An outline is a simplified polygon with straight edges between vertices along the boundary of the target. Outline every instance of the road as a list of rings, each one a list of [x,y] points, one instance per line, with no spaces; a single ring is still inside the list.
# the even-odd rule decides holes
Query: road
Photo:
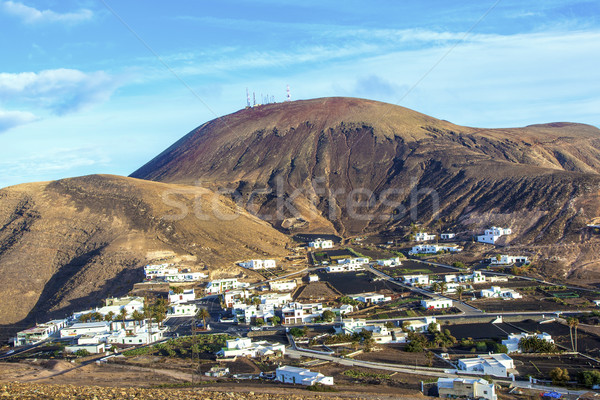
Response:
[[[453,300],[453,305],[460,310],[462,316],[467,315],[479,315],[483,313],[483,311],[464,303],[436,293],[420,288],[404,284],[396,280],[390,276],[374,268],[369,265],[365,265],[366,269],[376,275],[394,284],[403,288],[414,292],[430,298],[439,297],[448,299]]]

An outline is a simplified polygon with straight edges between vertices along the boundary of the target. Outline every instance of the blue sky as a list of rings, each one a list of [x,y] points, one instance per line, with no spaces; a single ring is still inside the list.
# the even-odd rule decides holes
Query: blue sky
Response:
[[[174,2],[130,0],[0,0],[0,186],[96,173],[129,174],[192,129],[206,121],[245,107],[247,87],[257,95],[268,94],[282,102],[289,83],[293,99],[333,96],[363,97],[397,104],[462,125],[485,127],[508,127],[555,121],[583,122],[600,127],[600,3],[593,1],[545,0],[441,1],[301,1],[270,0],[213,2],[184,0]]]

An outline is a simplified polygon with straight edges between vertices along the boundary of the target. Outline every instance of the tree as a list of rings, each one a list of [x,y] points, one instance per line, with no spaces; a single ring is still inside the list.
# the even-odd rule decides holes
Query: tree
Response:
[[[90,313],[86,313],[79,316],[79,321],[83,323],[89,322],[91,319],[92,318]]]
[[[322,312],[322,317],[324,321],[329,322],[333,321],[335,317],[335,313],[330,310],[326,310]]]
[[[555,367],[557,368],[552,369],[549,374],[551,379],[552,379],[553,384],[563,384],[566,382],[570,379],[569,374],[567,369],[565,368]]]
[[[440,283],[438,282],[433,282],[431,285],[431,290],[434,292],[436,292],[440,290],[439,287],[440,289]]]
[[[445,291],[447,287],[447,283],[445,281],[441,281],[440,280],[439,285],[440,294],[443,296]]]
[[[452,266],[456,268],[458,268],[462,269],[466,268],[465,264],[459,261],[455,261],[457,262],[453,262]]]
[[[115,315],[116,314],[112,311],[110,311],[104,316],[104,320],[107,321],[112,321],[114,319]]]
[[[265,323],[264,318],[258,317],[259,318],[255,318],[255,325],[257,326],[261,326],[265,325]]]
[[[207,326],[206,323],[206,319],[209,318],[210,318],[210,313],[204,308],[202,308],[198,310],[196,314],[196,318],[202,319],[203,323],[203,327],[205,330]]]
[[[273,316],[271,320],[273,325],[277,325],[281,322],[281,318],[277,316]]]
[[[181,287],[170,287],[170,288],[173,292],[175,294],[182,294],[184,291],[185,290]]]
[[[76,355],[78,357],[85,357],[90,355],[89,351],[88,351],[85,349],[79,349],[73,354]]]
[[[127,311],[125,308],[121,308],[119,314],[119,318],[121,319],[122,323],[122,329],[125,329],[125,322],[127,315]]]
[[[576,335],[577,327],[579,323],[578,319],[574,317],[571,317],[566,320],[570,330],[570,336],[572,348],[573,351],[577,351]],[[573,335],[573,327],[575,331],[575,340],[574,342]]]
[[[462,296],[465,290],[466,289],[462,286],[458,286],[456,289],[456,294],[458,295],[459,301],[462,301]]]
[[[133,314],[132,312],[132,317],[141,327],[141,320],[142,322],[145,318],[144,314],[141,312],[137,310],[134,310]]]

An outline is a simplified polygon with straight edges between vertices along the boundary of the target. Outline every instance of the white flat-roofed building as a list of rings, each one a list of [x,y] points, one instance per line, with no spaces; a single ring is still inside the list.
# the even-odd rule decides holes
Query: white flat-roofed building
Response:
[[[407,329],[416,332],[427,332],[429,327],[432,323],[435,324],[436,330],[439,330],[440,325],[437,322],[436,317],[426,317],[424,318],[404,321],[403,326]]]
[[[332,240],[322,239],[323,238],[318,238],[308,243],[308,247],[315,249],[330,249],[334,247],[334,244]]]
[[[253,358],[278,354],[282,356],[285,355],[285,345],[277,343],[271,343],[267,341],[260,341],[254,342],[249,338],[237,338],[226,341],[226,346],[216,353],[219,357],[230,358],[238,356]]]
[[[282,306],[281,312],[283,317],[281,322],[284,324],[303,324],[312,322],[314,318],[321,317],[323,312],[327,309],[323,307],[322,303],[314,303],[306,304],[295,302]]]
[[[166,264],[148,265],[144,266],[144,271],[146,279],[151,280],[163,277],[168,274],[177,273],[179,272],[178,268],[172,264],[164,263]]]
[[[373,338],[378,343],[405,343],[407,336],[400,328],[394,329],[389,329],[384,323],[374,323],[368,324],[365,319],[344,319],[340,325],[334,327],[337,334],[350,334],[359,333],[365,330],[373,333]]]
[[[173,304],[182,303],[186,303],[192,301],[196,299],[195,291],[192,287],[192,289],[187,289],[182,291],[184,292],[180,293],[175,293],[173,290],[169,291],[168,298],[169,303]]]
[[[119,330],[111,332],[107,339],[107,343],[112,344],[136,345],[153,343],[163,339],[165,334],[168,330],[168,328],[159,326],[159,324],[154,323],[150,326],[146,324],[140,327],[135,327],[132,329]]]
[[[92,310],[98,312],[104,316],[112,312],[115,315],[121,314],[120,313],[123,308],[130,317],[134,311],[142,312],[144,305],[144,297],[137,297],[125,296],[127,297],[113,298],[108,298],[104,301],[106,305],[100,308]]]
[[[393,267],[401,265],[401,262],[399,257],[392,257],[394,258],[385,259],[381,259],[377,260],[377,264],[380,266],[387,267]]]
[[[481,290],[480,295],[483,298],[493,298],[514,299],[518,299],[522,298],[522,295],[516,291],[512,289],[504,288],[497,286],[493,286],[489,289],[485,289]]]
[[[412,247],[412,248],[409,252],[410,255],[417,254],[435,254],[441,252],[459,252],[463,250],[457,245],[451,244],[453,245],[425,244],[417,245]]]
[[[391,297],[390,296],[386,296],[382,294],[370,292],[368,293],[364,293],[353,295],[351,295],[351,298],[358,301],[365,303],[369,303],[374,304],[382,303],[387,301],[391,301]]]
[[[64,351],[67,353],[75,353],[78,351],[82,350],[86,351],[91,354],[99,354],[105,352],[105,343],[97,343],[95,344],[82,344],[65,346]]]
[[[245,268],[253,270],[269,269],[276,268],[276,261],[272,259],[254,259],[256,260],[251,260],[244,262],[239,263],[239,265]]]
[[[208,278],[208,274],[200,272],[193,272],[189,270],[185,269],[186,270],[180,270],[176,273],[168,274],[163,277],[164,281],[173,283],[182,282],[194,282],[199,281],[203,279]]]
[[[538,339],[546,341],[550,343],[555,343],[550,334],[543,332],[544,333],[536,334],[521,333],[515,334],[513,333],[509,334],[507,339],[502,340],[502,344],[506,346],[508,353],[521,353],[521,350],[519,346],[520,340],[533,337],[539,338]]]
[[[220,279],[209,282],[205,290],[206,294],[219,294],[231,290],[233,290],[249,286],[249,284],[245,283],[238,282],[237,278],[229,278],[227,279]]]
[[[272,319],[275,315],[275,308],[273,304],[267,304],[249,305],[242,303],[238,303],[233,306],[232,311],[235,318],[239,321],[242,319],[247,323],[249,323],[257,318],[261,318],[265,321]]]
[[[440,236],[441,239],[444,240],[449,240],[455,238],[455,233],[442,233]]]
[[[432,235],[425,232],[418,232],[414,234],[415,239],[414,240],[418,242],[423,241],[430,241],[435,239],[436,235]]]
[[[437,384],[438,388],[438,393],[440,398],[445,398],[458,399],[456,398],[473,399],[497,400],[494,383],[490,383],[486,380],[482,379],[466,378],[438,378]]]
[[[474,373],[479,373],[499,377],[507,377],[509,372],[514,369],[514,363],[511,357],[503,353],[497,353],[493,354],[481,355],[475,358],[464,358],[458,360],[458,367],[462,370]]]
[[[490,260],[490,264],[493,265],[502,265],[523,264],[529,264],[529,262],[528,257],[524,256],[515,256],[505,255],[501,255],[498,257],[491,257]]]
[[[170,316],[195,316],[198,310],[196,303],[174,303],[169,307],[168,314]]]
[[[283,292],[290,291],[294,290],[297,286],[296,281],[294,280],[289,280],[287,281],[273,281],[269,282],[269,284],[270,290]]]
[[[428,285],[430,281],[429,279],[429,275],[419,274],[417,275],[406,275],[402,276],[403,282],[407,284],[412,286],[417,285]]]
[[[70,337],[74,337],[82,335],[91,334],[105,333],[110,331],[110,322],[102,321],[98,322],[76,323],[71,326],[60,329],[60,338]]]
[[[444,275],[444,281],[447,283],[455,282],[458,283],[483,283],[486,281],[486,277],[479,271],[475,271],[470,274],[448,274]]]
[[[483,235],[478,235],[477,238],[478,241],[484,243],[494,244],[499,238],[503,236],[512,234],[512,230],[509,228],[501,228],[495,226],[485,230]]]
[[[258,296],[260,300],[261,304],[264,304],[276,306],[280,306],[288,303],[292,301],[291,293],[287,292],[288,293],[265,293]]]
[[[311,386],[315,384],[330,385],[334,385],[333,377],[325,376],[322,374],[317,372],[313,372],[307,369],[290,366],[283,366],[276,369],[276,380],[283,383],[290,383]]]
[[[364,270],[364,265],[369,263],[369,259],[361,257],[354,257],[356,258],[339,259],[337,264],[328,266],[325,270],[330,273],[345,272],[360,271]]]
[[[309,283],[312,282],[318,282],[319,280],[319,276],[315,274],[310,274],[308,277]]]
[[[63,319],[61,320],[53,320],[43,324],[39,324],[31,328],[18,332],[16,337],[12,339],[14,346],[20,346],[34,344],[47,339],[58,332],[67,325],[67,320]]]
[[[451,299],[443,298],[435,298],[433,299],[424,299],[420,301],[421,306],[427,309],[445,309],[450,308],[453,306],[453,302]]]

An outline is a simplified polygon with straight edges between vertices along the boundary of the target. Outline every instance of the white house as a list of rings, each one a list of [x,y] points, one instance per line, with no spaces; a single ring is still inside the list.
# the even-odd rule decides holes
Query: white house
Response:
[[[367,324],[365,319],[344,319],[340,325],[334,327],[336,333],[350,334],[363,332],[361,331],[365,330],[373,333],[372,337],[376,343],[405,343],[408,335],[399,328],[390,330],[383,323]]]
[[[428,285],[429,283],[429,275],[417,274],[419,275],[406,275],[402,276],[403,282],[407,284],[412,286],[417,285]]]
[[[502,288],[497,286],[493,286],[489,289],[485,289],[481,290],[480,295],[483,298],[494,298],[513,299],[517,299],[522,298],[522,295],[516,291],[512,289]]]
[[[350,297],[353,299],[364,303],[368,303],[375,304],[382,303],[387,301],[391,301],[391,297],[389,296],[385,296],[382,294],[370,292],[368,293],[364,293],[353,295]]]
[[[360,271],[364,270],[364,266],[357,264],[338,264],[334,265],[330,265],[325,269],[329,273],[334,273],[347,272]]]
[[[129,317],[132,315],[134,311],[142,312],[144,305],[144,297],[128,297],[114,298],[107,298],[103,307],[93,310],[98,312],[103,315],[107,315],[111,312],[115,315],[119,315],[122,309],[124,309]]]
[[[313,372],[307,369],[290,366],[283,366],[276,369],[276,380],[283,383],[290,383],[311,386],[315,384],[330,385],[334,385],[333,377],[325,376],[322,374],[317,372]]]
[[[236,320],[240,321],[243,317],[245,323],[249,323],[257,318],[261,318],[265,321],[272,319],[275,315],[275,308],[273,304],[267,304],[249,305],[241,303],[238,303],[233,306],[232,311]]]
[[[334,244],[332,240],[328,240],[320,238],[315,239],[315,240],[308,243],[308,247],[315,249],[329,249],[334,247]]]
[[[315,318],[322,316],[323,311],[327,309],[320,303],[303,304],[303,303],[294,302],[286,304],[281,310],[283,318],[282,324],[299,324],[310,323]]]
[[[494,383],[490,383],[486,380],[482,379],[456,378],[438,378],[437,384],[439,397],[442,398],[449,398],[453,399],[460,398],[474,399],[497,400]]]
[[[455,233],[442,233],[440,236],[441,239],[444,240],[449,240],[455,238]]]
[[[230,358],[238,356],[251,358],[271,355],[274,354],[280,354],[282,357],[285,353],[285,345],[277,343],[270,343],[266,341],[252,342],[251,338],[237,338],[226,341],[226,346],[216,353],[219,357]]]
[[[381,259],[377,260],[377,264],[380,266],[387,267],[393,267],[401,265],[401,262],[399,257],[392,257],[394,258],[385,259]]]
[[[89,334],[105,333],[110,331],[110,322],[103,321],[99,322],[77,323],[67,327],[60,329],[60,338],[71,337],[75,337],[80,335]]]
[[[224,279],[214,280],[208,283],[207,287],[205,289],[206,294],[219,294],[229,290],[232,290],[249,286],[249,283],[244,283],[238,282],[237,278],[230,278]]]
[[[288,293],[265,293],[258,296],[260,300],[261,304],[269,304],[275,306],[281,306],[288,303],[292,301],[291,293],[287,292]]]
[[[315,274],[310,274],[308,277],[309,283],[311,282],[315,282],[319,281],[319,276]]]
[[[181,293],[175,293],[173,290],[169,291],[168,298],[169,303],[173,304],[190,302],[196,299],[195,291],[193,288],[185,290]]]
[[[434,240],[436,236],[437,235],[432,235],[425,232],[418,232],[414,234],[415,238],[414,240],[418,242],[421,241],[427,241]]]
[[[64,320],[54,320],[43,324],[39,324],[31,328],[18,332],[16,337],[12,339],[13,345],[16,346],[20,346],[34,344],[49,338],[67,325],[67,320],[63,319]]]
[[[198,310],[196,303],[173,303],[169,308],[168,312],[168,316],[195,316]]]
[[[457,245],[452,244],[446,245],[430,244],[428,245],[424,244],[421,245],[417,245],[412,247],[412,248],[409,252],[410,255],[417,254],[435,254],[439,252],[459,252],[463,250]]]
[[[455,282],[456,283],[483,283],[486,281],[486,277],[479,271],[475,271],[471,274],[448,274],[444,275],[444,281],[447,283]]]
[[[507,339],[502,340],[502,344],[506,346],[509,353],[521,353],[521,349],[519,347],[520,340],[523,339],[533,337],[537,337],[538,339],[546,341],[550,343],[555,343],[550,334],[544,332],[539,334],[531,334],[523,333],[515,334],[513,333],[509,334]]]
[[[84,350],[91,354],[99,354],[105,352],[105,343],[97,343],[95,344],[85,344],[71,345],[65,346],[64,351],[67,353],[75,353],[80,350]]]
[[[270,290],[283,292],[290,291],[294,290],[297,286],[296,281],[294,280],[289,280],[287,281],[273,281],[269,282],[269,284]]]
[[[454,302],[450,299],[442,298],[435,298],[433,299],[423,299],[420,303],[423,308],[430,309],[444,309],[451,308]]]
[[[182,269],[175,273],[171,273],[164,275],[163,280],[167,282],[177,283],[178,282],[193,282],[208,278],[208,276],[206,273],[198,272],[193,272],[188,269]]]
[[[440,326],[435,317],[426,317],[424,318],[404,321],[403,326],[407,329],[416,332],[427,332],[431,324],[435,324],[436,330],[440,331]]]
[[[458,368],[465,371],[500,377],[507,377],[509,372],[514,369],[514,363],[511,357],[503,353],[498,353],[494,354],[480,355],[475,358],[466,358],[458,360]]]
[[[260,259],[255,259],[257,260],[252,260],[244,262],[239,263],[239,265],[245,268],[253,270],[268,269],[276,268],[276,261],[271,259],[262,260]]]
[[[478,241],[484,243],[494,244],[501,236],[508,235],[512,234],[512,230],[509,228],[500,228],[495,226],[484,231],[484,235],[478,235],[477,238]]]
[[[112,331],[107,338],[107,342],[110,344],[117,344],[134,345],[147,344],[162,340],[165,334],[168,330],[168,328],[159,326],[159,324],[154,323],[150,325],[135,326],[131,328]]]
[[[490,264],[493,265],[502,265],[523,264],[529,264],[529,262],[528,257],[522,256],[517,256],[501,255],[498,257],[491,257],[490,260]]]
[[[173,264],[160,264],[158,265],[145,265],[144,270],[145,276],[147,280],[152,280],[163,277],[169,274],[175,274],[179,272],[178,268],[173,266]]]

